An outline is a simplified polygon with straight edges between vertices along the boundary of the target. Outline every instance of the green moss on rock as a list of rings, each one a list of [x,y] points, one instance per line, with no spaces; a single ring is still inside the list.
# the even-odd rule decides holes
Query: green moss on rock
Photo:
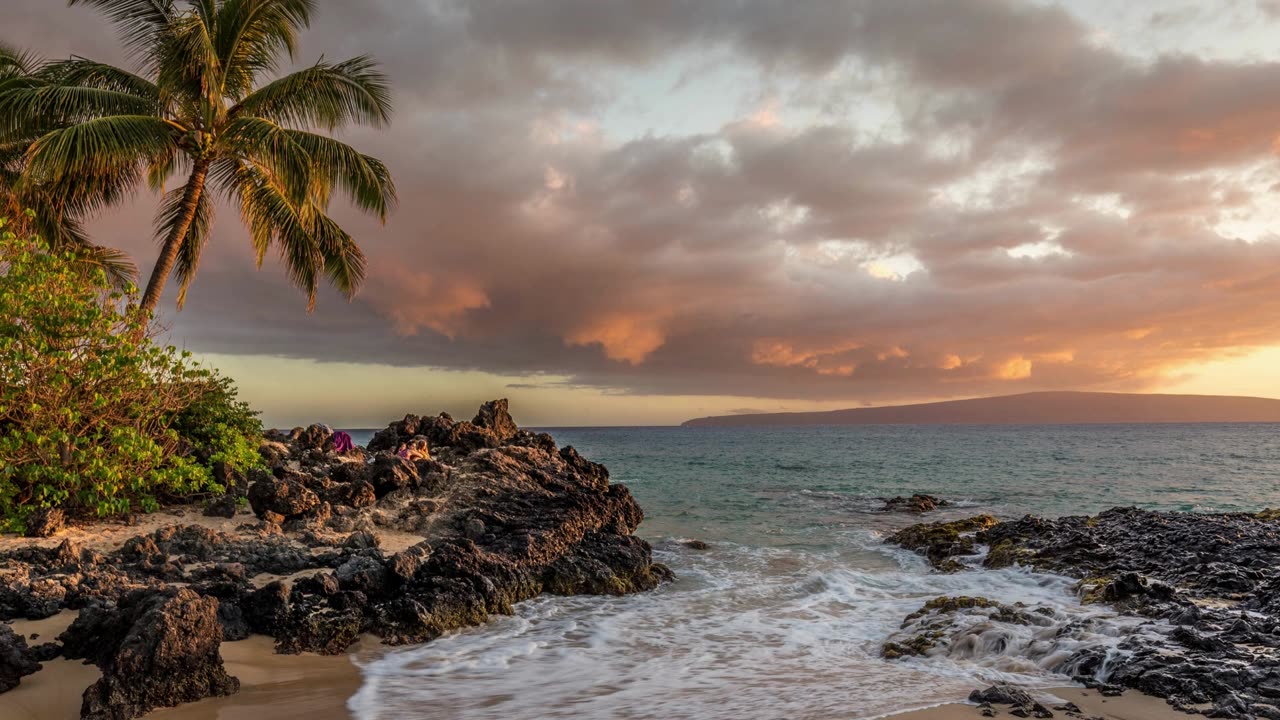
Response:
[[[976,544],[972,534],[993,527],[998,521],[993,516],[985,514],[961,520],[918,524],[906,528],[889,537],[886,542],[899,545],[925,556],[936,569],[943,572],[953,572],[964,569],[964,565],[954,558],[976,554]]]

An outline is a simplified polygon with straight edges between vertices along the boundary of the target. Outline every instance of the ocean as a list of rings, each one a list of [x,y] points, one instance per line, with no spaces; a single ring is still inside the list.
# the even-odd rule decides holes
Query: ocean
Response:
[[[548,428],[558,441],[609,467],[614,481],[628,484],[647,514],[639,532],[679,579],[653,592],[623,597],[538,598],[518,605],[516,613],[419,647],[397,649],[363,661],[364,684],[349,706],[359,720],[557,718],[673,719],[869,718],[962,699],[973,689],[1001,679],[1047,687],[1068,683],[1072,652],[1097,645],[1118,653],[1121,640],[1142,627],[1099,606],[1082,606],[1065,578],[1017,569],[932,573],[922,557],[883,544],[884,535],[919,519],[877,511],[885,497],[925,491],[956,504],[925,519],[946,519],[987,512],[1003,517],[1094,513],[1114,506],[1205,512],[1280,508],[1280,425],[1215,425],[957,426],[877,426],[774,428]],[[879,649],[910,613],[940,595],[977,595],[1052,609],[1046,626],[1007,626],[975,617],[970,640],[941,657],[884,660]],[[695,551],[683,543],[696,538],[711,548]]]

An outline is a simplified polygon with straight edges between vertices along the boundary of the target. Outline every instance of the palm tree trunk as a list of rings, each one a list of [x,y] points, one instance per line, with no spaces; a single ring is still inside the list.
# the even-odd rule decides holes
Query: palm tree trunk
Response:
[[[205,159],[196,162],[186,185],[182,202],[182,213],[178,223],[172,227],[164,242],[161,252],[151,275],[141,303],[141,310],[149,315],[153,313],[159,302],[165,285],[196,213],[199,200],[203,192],[209,164]]]

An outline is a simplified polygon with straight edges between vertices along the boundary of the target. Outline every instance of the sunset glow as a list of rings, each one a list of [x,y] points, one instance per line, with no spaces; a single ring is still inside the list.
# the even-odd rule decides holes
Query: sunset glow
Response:
[[[509,394],[522,424],[673,423],[695,415],[748,411],[815,410],[1047,390],[1186,392],[1280,397],[1280,46],[1280,5],[1250,1],[1214,8],[1195,2],[1112,4],[1100,0],[921,2],[748,2],[646,3],[576,0],[514,3],[378,0],[329,4],[301,47],[299,62],[313,62],[318,50],[370,49],[385,65],[397,94],[397,115],[387,131],[350,133],[360,147],[388,162],[399,187],[400,205],[385,223],[338,211],[369,258],[368,282],[351,304],[325,290],[311,315],[271,256],[259,272],[238,222],[219,222],[183,313],[165,296],[162,315],[174,342],[218,362],[277,425],[323,419],[340,426]],[[9,34],[58,55],[128,62],[89,9],[16,0]],[[155,197],[144,194],[93,223],[94,237],[149,259]]]

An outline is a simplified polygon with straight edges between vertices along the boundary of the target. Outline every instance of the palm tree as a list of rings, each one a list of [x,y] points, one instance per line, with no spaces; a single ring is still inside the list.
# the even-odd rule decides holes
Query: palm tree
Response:
[[[136,73],[78,57],[48,65],[38,81],[0,93],[0,137],[33,138],[26,152],[25,181],[55,185],[85,178],[97,185],[134,186],[143,179],[159,191],[171,175],[185,176],[185,183],[165,194],[155,220],[161,250],[140,304],[144,312],[154,312],[171,271],[181,283],[177,306],[182,307],[212,225],[214,189],[238,205],[260,263],[269,248],[276,246],[292,282],[306,292],[311,311],[321,275],[350,299],[364,279],[365,258],[354,240],[326,213],[333,190],[343,190],[357,207],[384,220],[396,194],[385,164],[328,135],[301,129],[315,127],[331,132],[357,123],[382,128],[390,118],[390,98],[385,76],[367,55],[336,63],[324,60],[269,81],[282,59],[295,57],[297,33],[310,24],[314,0],[188,0],[180,6],[173,0],[69,0],[101,9],[117,26],[139,66]]]
[[[116,200],[121,189],[111,183],[68,183],[59,188],[24,182],[27,150],[35,137],[0,137],[0,217],[8,218],[6,228],[22,235],[40,235],[56,250],[75,252],[84,265],[104,268],[115,284],[122,286],[131,282],[137,274],[136,268],[123,252],[91,243],[84,229],[83,218],[98,207]],[[0,43],[0,92],[41,82],[41,73],[48,65],[37,56]]]

